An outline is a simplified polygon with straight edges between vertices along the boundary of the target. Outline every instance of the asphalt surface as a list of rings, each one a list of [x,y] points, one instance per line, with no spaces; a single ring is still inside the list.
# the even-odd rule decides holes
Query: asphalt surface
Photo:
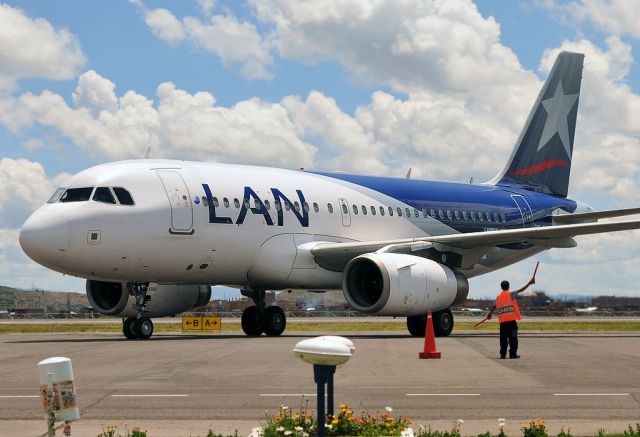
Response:
[[[250,338],[240,335],[183,336],[157,334],[149,341],[127,341],[118,334],[85,333],[81,334],[0,334],[0,435],[35,435],[45,431],[38,394],[37,362],[50,356],[66,356],[72,359],[82,419],[74,425],[75,435],[96,435],[102,424],[139,424],[150,429],[150,435],[205,435],[209,427],[219,432],[231,432],[237,428],[243,436],[265,419],[265,412],[276,413],[281,403],[297,409],[308,401],[309,408],[315,408],[315,387],[311,366],[294,357],[292,349],[297,342],[314,335],[289,333],[277,338]],[[395,414],[409,417],[417,424],[431,424],[437,429],[451,426],[453,419],[464,419],[463,433],[497,432],[497,418],[505,418],[513,436],[528,419],[540,417],[548,421],[555,433],[562,426],[570,426],[574,435],[593,435],[601,425],[614,432],[640,420],[640,333],[520,333],[520,360],[498,360],[498,337],[492,333],[460,333],[436,341],[443,356],[441,360],[418,360],[423,340],[401,334],[367,333],[338,333],[353,340],[357,348],[351,360],[336,371],[335,379],[335,401],[347,403],[355,412],[375,413],[391,405]]]

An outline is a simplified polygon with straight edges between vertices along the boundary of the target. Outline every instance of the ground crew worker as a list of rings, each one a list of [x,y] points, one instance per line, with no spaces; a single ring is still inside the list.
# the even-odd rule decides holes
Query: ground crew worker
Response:
[[[535,284],[535,273],[533,278],[522,288],[513,292],[509,290],[510,286],[509,282],[505,280],[501,282],[501,291],[498,295],[495,303],[491,308],[486,320],[490,320],[494,311],[497,315],[500,323],[500,359],[506,359],[507,347],[509,347],[509,358],[514,360],[521,357],[517,354],[518,344],[517,334],[518,328],[516,321],[521,319],[520,311],[516,299],[519,293],[524,292],[530,285]]]

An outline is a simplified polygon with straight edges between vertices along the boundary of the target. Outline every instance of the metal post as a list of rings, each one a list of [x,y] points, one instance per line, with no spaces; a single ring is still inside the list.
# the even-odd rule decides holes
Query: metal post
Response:
[[[47,414],[48,414],[47,421],[47,437],[55,437],[55,423],[56,415],[54,405],[53,375],[53,373],[48,373],[47,396],[47,407],[48,405]]]
[[[333,384],[335,369],[336,371],[336,366],[328,366],[327,391],[327,414],[333,416],[334,414],[334,384]]]
[[[326,419],[325,412],[325,384],[327,383],[328,371],[328,366],[314,364],[314,379],[317,385],[317,437],[325,437],[325,423]]]

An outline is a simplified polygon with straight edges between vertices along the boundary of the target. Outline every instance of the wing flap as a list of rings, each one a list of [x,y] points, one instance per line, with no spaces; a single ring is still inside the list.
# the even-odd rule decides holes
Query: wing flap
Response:
[[[611,218],[631,215],[640,214],[640,208],[629,208],[627,209],[623,209],[591,212],[571,214],[565,214],[553,216],[554,223],[559,224],[567,224],[582,223],[592,221],[596,221],[600,219]]]

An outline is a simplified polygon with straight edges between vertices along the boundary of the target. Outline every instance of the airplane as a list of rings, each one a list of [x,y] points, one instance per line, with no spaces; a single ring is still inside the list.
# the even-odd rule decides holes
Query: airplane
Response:
[[[589,306],[591,307],[581,308],[576,308],[575,311],[579,313],[590,313],[595,311],[599,308],[595,306]]]
[[[450,335],[455,321],[449,308],[464,301],[469,291],[468,279],[508,266],[552,248],[575,248],[575,236],[640,228],[640,220],[603,222],[597,220],[640,213],[640,208],[597,211],[585,203],[567,198],[584,54],[560,52],[533,106],[509,159],[495,178],[483,184],[461,183],[273,168],[244,165],[152,159],[121,161],[94,166],[73,176],[26,220],[18,237],[25,254],[52,270],[86,279],[86,293],[94,309],[102,314],[122,317],[125,338],[149,339],[153,332],[153,317],[169,316],[206,304],[213,284],[235,287],[255,303],[242,312],[241,327],[248,336],[280,336],[286,328],[286,317],[281,307],[265,305],[265,291],[296,289],[314,291],[341,290],[350,306],[364,314],[406,317],[409,334],[423,337],[427,311],[432,311],[436,336]]]

